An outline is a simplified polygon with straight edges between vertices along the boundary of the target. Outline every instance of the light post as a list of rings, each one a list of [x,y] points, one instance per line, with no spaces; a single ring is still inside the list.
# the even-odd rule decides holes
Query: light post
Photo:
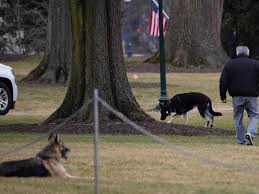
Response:
[[[163,9],[162,0],[159,0],[159,35],[159,39],[160,57],[160,97],[159,102],[161,103],[163,103],[170,98],[167,96],[166,79],[166,73],[165,60],[164,43],[163,23]]]

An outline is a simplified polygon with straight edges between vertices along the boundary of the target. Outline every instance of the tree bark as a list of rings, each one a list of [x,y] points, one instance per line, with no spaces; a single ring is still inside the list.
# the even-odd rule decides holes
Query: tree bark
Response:
[[[221,67],[228,59],[227,55],[224,50],[221,44],[220,31],[221,33],[221,24],[224,0],[175,0],[171,2],[171,16],[165,39],[165,53],[167,62],[175,66],[186,67],[190,67],[194,66],[199,67]],[[155,55],[145,61],[153,63],[159,62],[159,53],[156,53]]]
[[[63,0],[50,0],[49,3],[48,27],[47,35],[48,47],[45,52],[42,60],[40,64],[21,81],[27,82],[50,83],[66,83],[69,79],[70,74],[71,70],[72,58],[72,41],[71,24],[69,10],[67,2]]]
[[[92,97],[94,88],[99,89],[99,95],[109,104],[133,120],[143,120],[152,119],[139,106],[133,95],[127,78],[126,69],[123,58],[121,35],[121,23],[120,0],[89,0],[85,1],[75,0],[68,0],[72,19],[72,28],[74,45],[73,54],[73,63],[70,82],[66,96],[61,106],[47,119],[46,123],[63,121],[65,119],[69,119],[72,123],[79,122],[92,121],[92,106],[88,106],[88,102]],[[108,112],[101,107],[100,112],[101,120],[110,120],[115,118]]]
[[[173,16],[169,25],[168,33],[166,37],[166,56],[168,61],[177,66],[200,66],[198,67],[207,66],[220,67],[226,62],[227,56],[221,45],[220,33],[221,29],[221,21],[223,9],[223,0],[174,0],[172,3],[171,12]]]

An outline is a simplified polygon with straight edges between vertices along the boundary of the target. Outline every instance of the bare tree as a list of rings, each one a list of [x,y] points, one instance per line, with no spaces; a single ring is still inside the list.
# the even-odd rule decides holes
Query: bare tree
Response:
[[[176,66],[200,66],[198,67],[207,66],[218,67],[223,65],[227,59],[227,56],[221,44],[220,34],[221,30],[221,21],[223,9],[223,0],[194,0],[190,1],[186,0],[174,0],[171,4],[171,15],[172,17],[168,27],[168,31],[165,38],[166,46],[165,44],[166,59],[168,62]],[[155,55],[150,61],[158,61],[159,55]]]
[[[47,35],[47,40],[48,44],[43,58],[40,64],[21,81],[27,82],[36,81],[39,83],[66,83],[69,79],[71,69],[72,57],[72,41],[71,24],[69,11],[67,1],[61,0],[49,0],[48,28]]]
[[[133,120],[144,120],[151,119],[141,108],[136,101],[133,95],[127,78],[126,69],[123,59],[121,35],[121,19],[120,0],[89,0],[85,1],[75,0],[69,0],[70,10],[72,21],[73,43],[74,41],[73,54],[73,63],[70,81],[66,96],[62,104],[55,113],[54,112],[46,122],[56,122],[61,121],[67,118],[72,119],[72,122],[92,121],[92,108],[86,105],[92,97],[93,89],[97,88],[101,97],[110,104]],[[102,109],[100,112],[102,119],[107,120],[113,119],[112,114]]]
[[[25,55],[41,49],[45,48],[45,41],[46,37],[47,13],[47,0],[3,0],[0,4],[0,51],[2,55],[9,54],[18,55],[25,54]]]
[[[21,24],[21,31],[23,31],[22,45],[24,46],[25,50],[25,54],[32,53],[37,53],[37,54],[43,51],[46,47],[47,46],[46,41],[47,26],[48,20],[48,0],[19,0],[21,9],[19,12],[20,12]]]

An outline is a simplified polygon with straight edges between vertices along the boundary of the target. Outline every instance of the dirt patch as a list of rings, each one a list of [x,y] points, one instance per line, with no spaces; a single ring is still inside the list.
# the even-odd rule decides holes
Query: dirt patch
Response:
[[[168,124],[163,122],[154,121],[150,122],[141,122],[137,123],[137,124],[153,134],[158,135],[170,135],[193,136],[201,136],[214,135],[219,136],[234,135],[234,131],[223,129],[213,128],[193,127],[184,125],[172,124]],[[29,132],[46,133],[50,130],[54,129],[55,125],[51,125],[23,124],[18,124],[14,125],[0,125],[0,132]],[[126,124],[119,122],[115,122],[111,123],[106,123],[100,124],[100,134],[124,134],[137,135],[142,134],[132,127]],[[94,129],[93,124],[70,124],[72,125],[67,125],[56,130],[61,133],[78,134],[89,134],[93,133]]]

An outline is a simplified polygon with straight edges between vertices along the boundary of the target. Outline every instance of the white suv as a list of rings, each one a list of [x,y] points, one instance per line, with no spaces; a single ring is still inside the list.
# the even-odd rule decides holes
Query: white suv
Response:
[[[17,97],[17,86],[15,82],[15,78],[13,69],[10,66],[4,65],[0,63],[0,115],[4,115],[8,113],[10,109],[14,109],[15,104]]]

